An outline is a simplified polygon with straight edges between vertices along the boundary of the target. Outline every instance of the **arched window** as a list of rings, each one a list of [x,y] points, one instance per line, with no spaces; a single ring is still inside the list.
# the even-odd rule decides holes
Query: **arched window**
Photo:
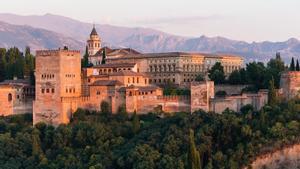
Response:
[[[12,100],[12,94],[10,92],[8,95],[8,101],[11,102]]]

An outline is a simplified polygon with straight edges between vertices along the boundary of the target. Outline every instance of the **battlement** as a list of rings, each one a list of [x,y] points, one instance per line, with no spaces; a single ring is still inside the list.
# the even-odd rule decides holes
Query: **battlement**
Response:
[[[189,101],[190,100],[190,96],[180,96],[176,95],[174,96],[158,96],[157,98],[158,100],[169,101]]]
[[[80,50],[70,50],[60,49],[56,49],[54,50],[37,50],[36,53],[36,57],[47,56],[58,56],[60,54],[78,55],[79,54],[80,56]]]

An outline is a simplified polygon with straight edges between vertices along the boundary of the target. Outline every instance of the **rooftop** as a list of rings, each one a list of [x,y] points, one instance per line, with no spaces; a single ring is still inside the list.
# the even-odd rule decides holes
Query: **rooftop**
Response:
[[[96,30],[94,25],[93,28],[90,34],[90,36],[94,35],[98,35]]]
[[[137,64],[135,63],[119,63],[115,64],[105,64],[93,66],[93,67],[98,68],[132,68]]]
[[[113,72],[113,73],[109,75],[111,76],[147,76],[145,74],[136,72],[129,70],[131,71],[127,70],[125,71]]]
[[[128,89],[133,89],[143,92],[149,92],[155,90],[160,89],[159,87],[155,86],[136,86],[132,85],[128,87],[124,87],[120,88],[120,91],[126,91]]]
[[[116,80],[98,80],[96,81],[89,86],[114,86],[123,85],[120,81]]]
[[[223,54],[219,53],[217,54],[201,53],[183,52],[166,52],[164,53],[150,53],[140,54],[142,53],[136,54],[129,54],[122,57],[122,59],[139,58],[147,58],[164,57],[176,57],[193,56],[199,56],[209,58],[218,58],[216,57],[222,58],[226,57],[237,58],[242,59],[242,57],[240,56],[228,54]],[[120,59],[118,58],[106,58],[109,59]]]

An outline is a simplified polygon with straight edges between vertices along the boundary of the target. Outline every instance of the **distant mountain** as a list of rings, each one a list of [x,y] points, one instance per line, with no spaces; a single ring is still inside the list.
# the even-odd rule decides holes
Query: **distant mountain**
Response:
[[[48,49],[61,47],[65,46],[65,45],[70,47],[71,48],[77,49],[81,48],[84,44],[81,42],[65,36],[61,34],[54,32],[42,29],[30,27],[31,26],[18,26],[9,24],[2,22],[0,22],[0,47],[5,47],[7,48],[15,46],[18,47],[23,50],[26,46],[31,46],[32,50],[43,49]]]
[[[260,61],[267,61],[269,58],[274,57],[276,52],[281,52],[284,59],[288,61],[292,57],[296,57],[300,56],[300,44],[299,40],[292,38],[284,42],[268,42],[270,41],[249,43],[242,41],[236,41],[221,37],[208,37],[204,36],[191,38],[178,36],[147,28],[132,28],[99,24],[97,24],[96,27],[99,34],[106,45],[113,47],[130,47],[138,50],[142,52],[157,52],[180,51],[203,52],[236,54],[244,56],[247,61],[257,60]],[[22,16],[10,14],[0,14],[0,20],[11,24],[20,25],[29,25],[32,27],[44,29],[61,34],[61,40],[72,41],[79,45],[78,49],[84,49],[86,39],[87,39],[92,28],[92,24],[79,21],[62,16],[48,14],[40,16],[35,15],[29,16]],[[6,39],[6,40],[17,45],[23,45],[12,39]],[[52,48],[53,46],[45,44],[40,48]],[[26,42],[33,43],[35,39]],[[22,40],[23,36],[17,36]],[[40,47],[36,43],[35,47]],[[12,34],[14,32],[6,32]],[[3,41],[1,36],[0,41]]]

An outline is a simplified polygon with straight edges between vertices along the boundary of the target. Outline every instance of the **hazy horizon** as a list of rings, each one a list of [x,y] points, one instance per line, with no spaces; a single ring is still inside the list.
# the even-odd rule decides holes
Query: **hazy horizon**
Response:
[[[75,0],[67,0],[63,1],[55,0],[42,0],[44,1],[31,0],[23,1],[12,0],[2,2],[0,9],[1,13],[7,13],[19,15],[44,15],[48,13],[67,17],[85,22],[131,27],[140,27],[151,28],[166,32],[171,34],[190,37],[198,37],[203,35],[211,37],[220,36],[232,39],[250,42],[255,41],[285,41],[291,38],[295,38],[300,39],[300,23],[295,19],[300,17],[297,7],[300,7],[300,1],[294,0],[267,0],[262,2],[258,0],[246,1],[230,0],[219,2],[216,0],[206,1],[200,0],[172,1],[168,0],[164,1],[152,0],[154,1],[128,0],[119,2],[116,0],[105,1],[87,0],[83,1]]]

